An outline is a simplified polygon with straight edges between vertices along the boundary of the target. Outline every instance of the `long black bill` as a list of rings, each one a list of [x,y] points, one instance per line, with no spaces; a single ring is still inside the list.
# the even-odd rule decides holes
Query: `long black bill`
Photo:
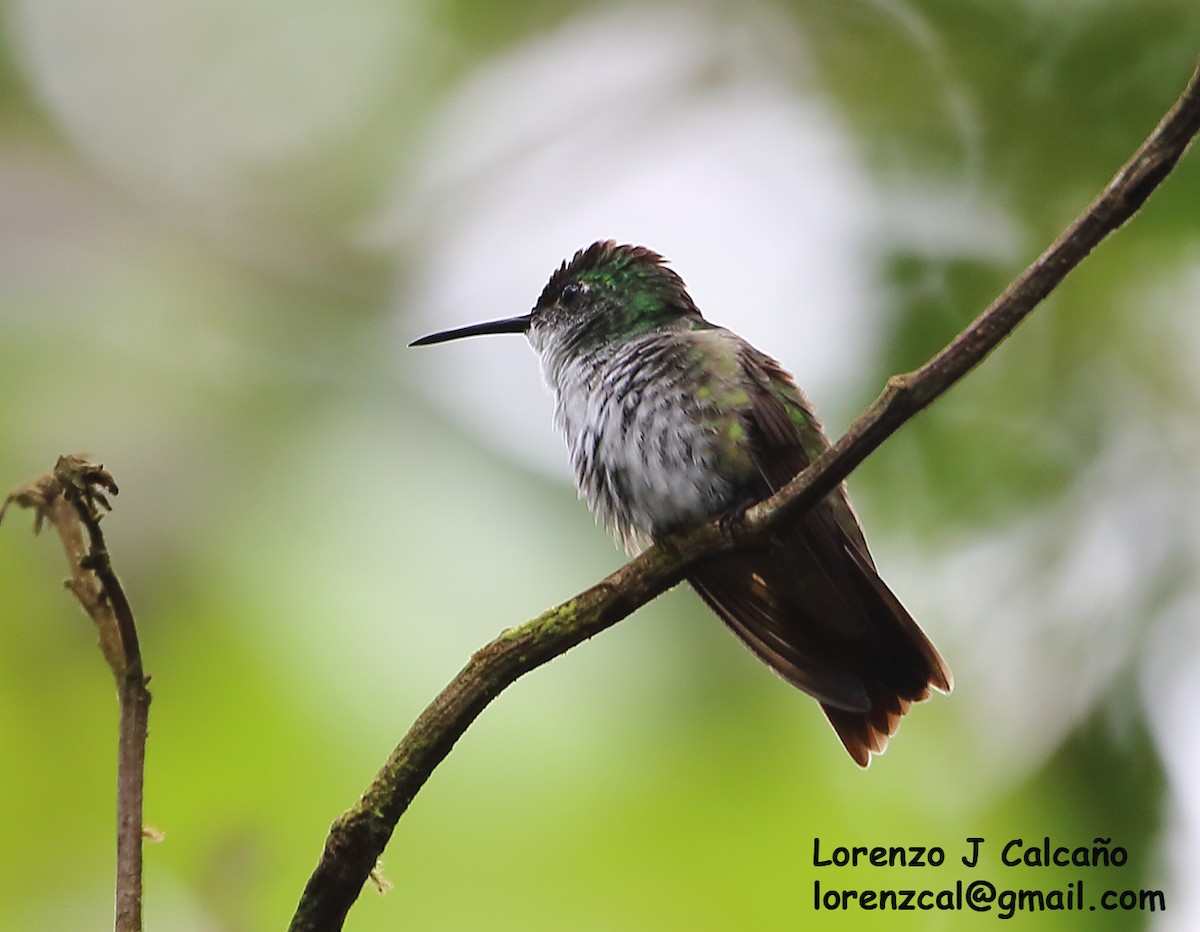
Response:
[[[531,313],[520,316],[476,324],[426,335],[411,342],[409,346],[420,346],[434,344],[471,336],[510,333],[526,333],[530,327]]]

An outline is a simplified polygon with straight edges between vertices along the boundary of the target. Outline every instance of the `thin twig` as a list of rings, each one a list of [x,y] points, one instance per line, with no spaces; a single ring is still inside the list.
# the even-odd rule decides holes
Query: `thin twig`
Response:
[[[1200,128],[1200,67],[1177,102],[1146,141],[1084,213],[965,330],[918,371],[890,379],[886,389],[831,449],[771,498],[747,511],[744,521],[729,526],[707,525],[651,548],[590,589],[517,628],[506,631],[476,654],[417,720],[357,803],[333,823],[320,859],[305,888],[290,927],[293,932],[324,932],[340,928],[399,820],[428,777],[486,705],[517,678],[617,622],[682,579],[686,567],[699,558],[755,543],[781,524],[794,523],[902,425],[975,367],[1108,235],[1128,220],[1172,169]]]
[[[117,932],[139,932],[142,928],[142,881],[144,764],[150,700],[133,614],[125,594],[113,570],[100,524],[103,514],[111,508],[105,494],[116,494],[118,489],[110,473],[79,455],[61,456],[52,472],[11,493],[0,507],[0,520],[10,503],[35,509],[35,533],[48,521],[59,533],[72,571],[67,585],[97,627],[100,646],[116,682],[120,707],[117,804],[117,854],[114,927]]]

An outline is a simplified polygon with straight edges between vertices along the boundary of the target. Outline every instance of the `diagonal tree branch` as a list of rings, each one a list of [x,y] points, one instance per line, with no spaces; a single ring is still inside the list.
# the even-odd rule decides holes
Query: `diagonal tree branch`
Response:
[[[883,393],[830,449],[774,496],[748,510],[741,523],[706,525],[651,548],[591,588],[521,626],[506,631],[472,656],[469,662],[416,721],[359,800],[333,823],[320,859],[305,888],[290,927],[293,932],[340,929],[348,911],[370,876],[398,821],[429,776],[487,704],[516,679],[618,621],[681,580],[687,567],[697,559],[759,542],[781,525],[795,522],[900,427],[974,368],[1106,237],[1134,215],[1157,185],[1168,175],[1200,129],[1200,72],[1198,68],[1175,105],[1084,213],[969,326],[919,370],[890,379]]]

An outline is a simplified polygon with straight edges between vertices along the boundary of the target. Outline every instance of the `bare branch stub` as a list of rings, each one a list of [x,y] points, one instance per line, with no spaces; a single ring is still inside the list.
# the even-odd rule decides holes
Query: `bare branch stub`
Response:
[[[87,554],[80,562],[82,568],[93,573],[98,581],[109,611],[104,613],[104,622],[115,625],[115,637],[119,646],[119,666],[114,666],[113,671],[119,683],[127,676],[142,678],[142,665],[139,641],[131,607],[113,569],[99,520],[112,508],[105,493],[118,494],[118,488],[111,474],[101,466],[90,462],[81,455],[60,456],[54,470],[54,476],[62,488],[64,496],[74,507],[79,518],[86,529],[90,543]],[[99,627],[102,620],[93,615]],[[101,630],[102,643],[107,632]]]
[[[48,523],[59,532],[72,573],[68,586],[96,626],[102,651],[116,681],[120,709],[117,788],[117,858],[115,903],[115,929],[119,932],[139,932],[142,928],[142,866],[144,771],[150,697],[146,684],[136,627],[130,605],[112,567],[99,521],[112,508],[108,498],[119,491],[112,475],[79,454],[59,457],[53,472],[13,491],[0,506],[0,519],[11,504],[35,510],[35,533]]]
[[[116,494],[117,488],[110,475],[101,467],[90,463],[82,453],[59,457],[53,471],[16,489],[8,495],[0,509],[0,519],[11,504],[33,510],[35,514],[34,531],[38,534],[47,523],[57,532],[64,548],[71,574],[65,583],[96,627],[100,648],[118,685],[128,666],[128,659],[114,607],[92,560],[94,541],[91,532],[99,533],[99,521],[103,511],[112,508],[106,495]]]

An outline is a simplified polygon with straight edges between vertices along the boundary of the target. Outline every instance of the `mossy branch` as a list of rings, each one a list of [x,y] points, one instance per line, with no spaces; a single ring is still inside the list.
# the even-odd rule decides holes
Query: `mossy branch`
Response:
[[[654,546],[591,588],[519,627],[507,630],[477,653],[416,721],[356,804],[333,823],[319,861],[304,890],[290,927],[293,932],[340,929],[347,913],[373,870],[397,823],[429,776],[488,703],[519,677],[620,620],[679,581],[694,560],[761,541],[780,526],[794,523],[890,436],[980,363],[1103,239],[1132,217],[1176,164],[1200,128],[1200,68],[1173,107],[1086,211],[967,328],[919,370],[890,379],[884,391],[834,446],[774,496],[748,510],[741,522],[707,525]]]

